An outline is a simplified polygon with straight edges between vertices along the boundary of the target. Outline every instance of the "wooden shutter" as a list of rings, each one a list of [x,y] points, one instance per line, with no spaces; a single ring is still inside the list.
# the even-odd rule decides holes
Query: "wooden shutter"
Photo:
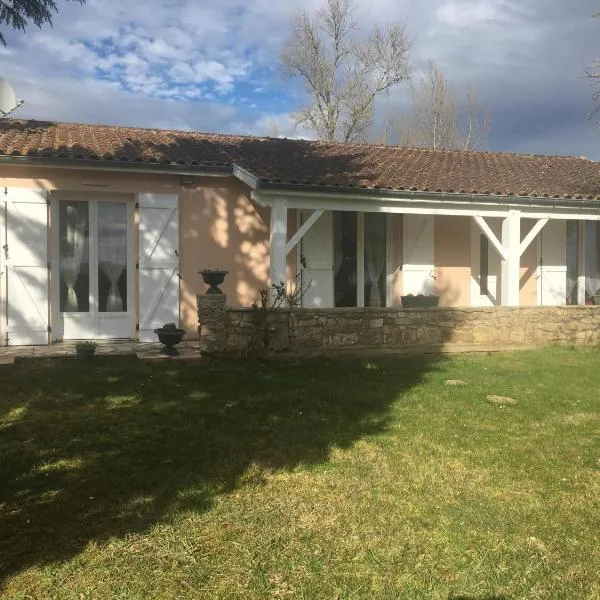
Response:
[[[306,308],[330,308],[334,306],[333,242],[332,244],[333,228],[332,211],[325,211],[301,240],[301,253],[306,263],[306,268],[302,268],[302,284],[306,289],[302,299],[302,306]],[[309,217],[312,211],[301,211],[301,218],[302,223]]]
[[[432,292],[434,280],[434,215],[422,215],[406,214],[403,218],[403,287],[404,295],[428,294]]]
[[[42,190],[12,188],[7,190],[3,204],[3,252],[4,271],[1,283],[4,288],[5,307],[4,340],[8,345],[44,345],[49,343],[48,317],[49,309],[48,271],[48,215],[47,192]]]
[[[139,201],[139,341],[146,342],[158,340],[152,330],[167,323],[174,323],[179,326],[179,232],[178,195],[140,194]]]
[[[566,233],[566,221],[560,220],[550,220],[538,236],[538,254],[539,258],[538,277],[538,304],[545,306],[558,306],[566,304],[567,288]]]

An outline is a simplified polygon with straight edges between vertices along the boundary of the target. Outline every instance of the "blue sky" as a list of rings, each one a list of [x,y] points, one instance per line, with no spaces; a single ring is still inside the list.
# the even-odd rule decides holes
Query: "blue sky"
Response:
[[[297,2],[290,0],[202,0],[89,0],[85,6],[60,2],[61,11],[51,27],[7,33],[8,47],[0,52],[0,74],[9,79],[26,104],[17,114],[21,117],[267,135],[276,124],[282,135],[306,135],[292,127],[291,115],[304,101],[301,88],[281,76],[277,63]],[[460,88],[472,83],[492,110],[490,150],[579,155],[600,159],[598,129],[585,117],[593,109],[591,84],[583,72],[600,53],[600,20],[590,17],[599,8],[596,0],[359,0],[357,16],[365,33],[377,21],[404,19],[415,46],[411,56],[417,75],[427,59],[434,59],[453,83]],[[399,87],[377,105],[377,123],[402,115],[408,105],[410,95],[407,87]],[[304,0],[301,5],[310,10],[319,8],[325,0]]]

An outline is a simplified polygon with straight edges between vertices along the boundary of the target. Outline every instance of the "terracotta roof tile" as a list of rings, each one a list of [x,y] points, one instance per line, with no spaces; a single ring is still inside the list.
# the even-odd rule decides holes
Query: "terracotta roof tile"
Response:
[[[211,167],[238,165],[258,178],[263,184],[274,183],[360,189],[424,191],[473,194],[535,196],[558,198],[600,198],[600,164],[583,158],[421,149],[362,144],[339,144],[300,140],[278,139],[126,127],[2,119],[0,123],[0,155],[11,156],[47,157],[71,161],[84,160]]]

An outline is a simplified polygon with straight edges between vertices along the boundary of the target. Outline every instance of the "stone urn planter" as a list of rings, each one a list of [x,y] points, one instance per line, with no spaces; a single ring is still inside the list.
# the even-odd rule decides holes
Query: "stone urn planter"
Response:
[[[174,356],[178,355],[178,352],[174,346],[181,342],[186,330],[178,328],[174,323],[169,323],[160,328],[155,329],[154,332],[158,337],[160,343],[162,343],[164,347],[161,352],[169,356]]]
[[[217,287],[222,284],[228,271],[224,270],[212,269],[206,269],[199,272],[202,275],[204,283],[210,287],[206,292],[206,294],[220,294],[224,293]]]
[[[86,362],[90,362],[94,359],[96,347],[97,347],[96,343],[89,341],[79,342],[75,345],[75,350],[77,359]]]
[[[434,295],[425,295],[421,294],[414,296],[416,295],[409,294],[401,297],[402,308],[431,308],[439,306],[439,297]]]

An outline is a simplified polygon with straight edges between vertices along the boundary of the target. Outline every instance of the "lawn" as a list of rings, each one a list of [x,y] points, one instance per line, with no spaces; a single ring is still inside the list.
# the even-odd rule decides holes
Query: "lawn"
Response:
[[[553,348],[515,353],[448,357],[394,357],[293,362],[145,363],[126,358],[100,359],[88,366],[66,360],[20,362],[0,369],[0,597],[20,599],[261,599],[265,598],[344,599],[373,598],[483,600],[600,598],[600,402],[600,352],[594,349]],[[513,398],[516,404],[488,402],[491,394]],[[447,380],[460,380],[468,385],[447,385]]]

